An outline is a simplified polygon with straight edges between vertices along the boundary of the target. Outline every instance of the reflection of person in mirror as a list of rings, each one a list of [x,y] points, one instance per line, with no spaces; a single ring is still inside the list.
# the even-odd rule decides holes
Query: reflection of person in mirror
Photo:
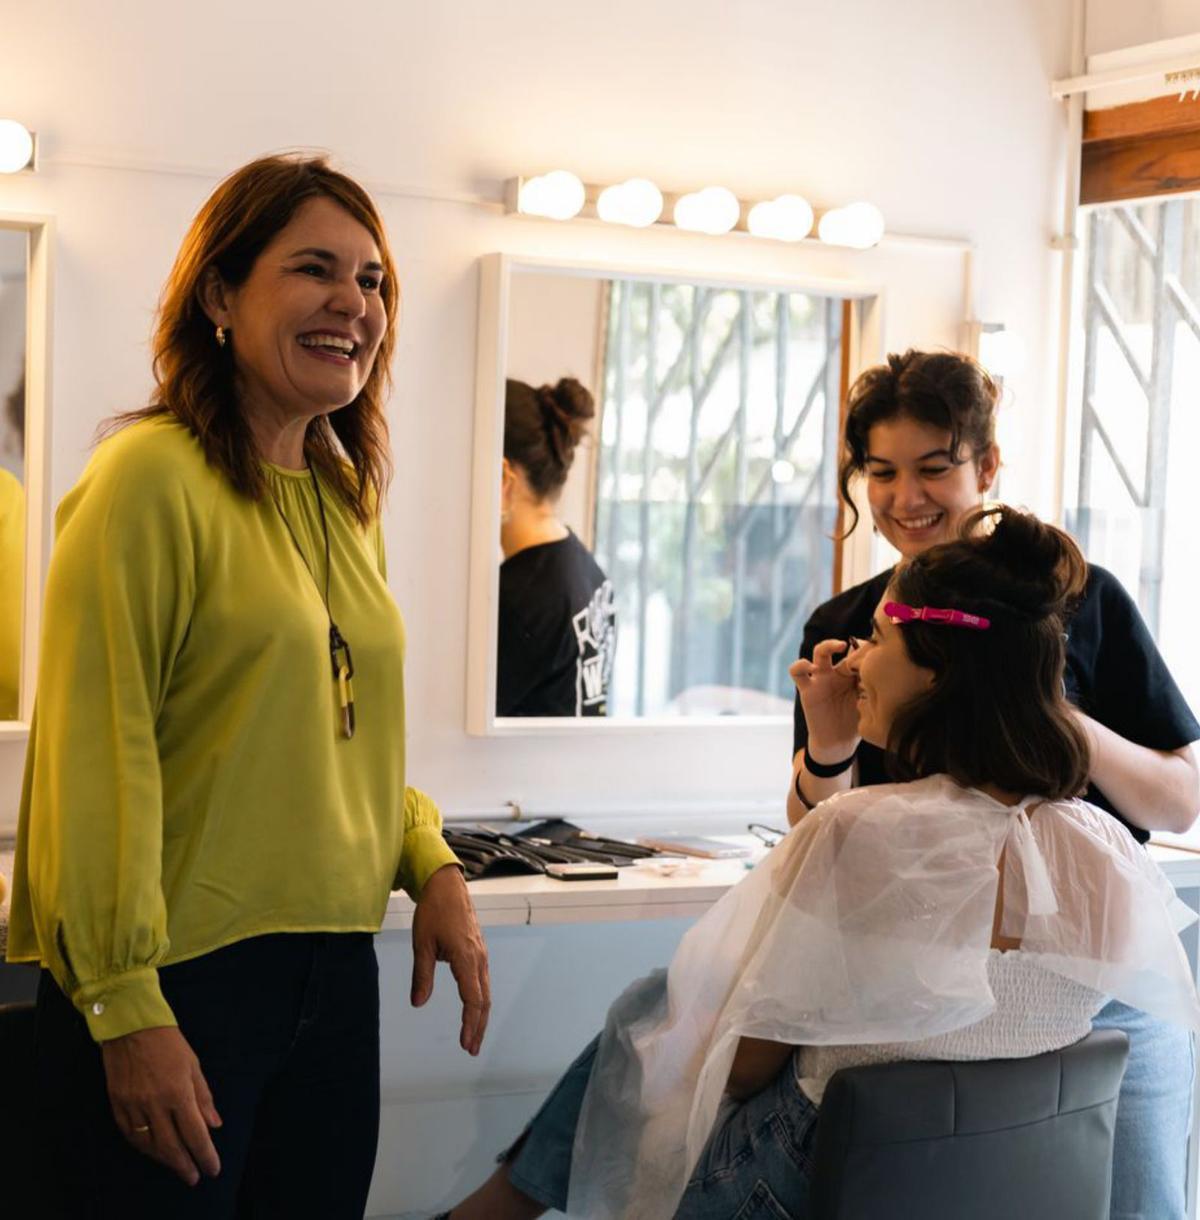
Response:
[[[668,968],[632,983],[612,1005],[602,1033],[579,1054],[484,1186],[449,1212],[449,1220],[532,1220],[552,1207],[589,1220],[697,1220],[756,1216],[810,1218],[818,1210],[810,1186],[820,1149],[818,1122],[828,1083],[841,1068],[909,1060],[1016,1060],[1067,1047],[1084,1037],[1110,996],[1149,1008],[1185,1038],[1200,1027],[1200,1002],[1178,931],[1196,918],[1141,847],[1107,813],[1077,798],[1089,768],[1089,739],[1064,697],[1064,614],[1087,582],[1086,564],[1069,536],[1022,511],[998,506],[969,517],[961,538],[930,548],[891,574],[869,615],[870,638],[851,642],[836,676],[851,692],[855,734],[892,754],[900,782],[839,793],[805,814],[786,837],[686,933]],[[899,1196],[889,1217],[915,1214]],[[886,1156],[871,1171],[886,1175]]]
[[[555,385],[536,388],[510,378],[506,387],[501,516],[501,545],[504,557],[499,576],[497,687],[496,713],[500,716],[605,716],[615,653],[616,629],[613,586],[586,547],[559,518],[559,504],[577,448],[595,414],[593,395],[577,381],[566,377]]]
[[[0,720],[15,719],[19,713],[19,686],[22,631],[22,606],[24,582],[25,495],[22,483],[9,471],[0,465]],[[24,380],[23,376],[5,401],[6,420],[18,443],[17,453],[23,452],[24,408]]]
[[[383,221],[364,189],[319,158],[280,155],[249,163],[220,184],[195,217],[163,293],[154,341],[155,394],[149,406],[117,418],[60,508],[47,586],[37,696],[21,802],[8,957],[43,965],[38,992],[37,1121],[46,1168],[35,1173],[38,1218],[100,1216],[140,1220],[250,1216],[362,1217],[374,1168],[380,1104],[379,980],[374,940],[394,887],[414,898],[412,1004],[429,999],[437,960],[449,962],[463,1002],[460,1046],[477,1054],[489,1011],[486,955],[459,863],[444,841],[437,805],[406,783],[403,622],[386,580],[380,507],[390,468],[384,407],[400,297]]]
[[[842,442],[840,489],[854,526],[859,515],[850,494],[852,482],[862,479],[874,526],[907,564],[955,535],[964,516],[978,508],[1000,468],[994,428],[999,388],[976,361],[956,353],[908,351],[864,372],[850,388]],[[1086,798],[1143,843],[1156,830],[1182,832],[1192,824],[1200,807],[1200,787],[1192,744],[1200,735],[1200,725],[1175,682],[1133,600],[1111,573],[1091,563],[1084,592],[1067,625],[1065,683],[1073,715],[1091,746]],[[1125,1029],[1132,1045],[1118,1106],[1112,1181],[1113,1214],[1183,1220],[1187,1139],[1192,1106],[1192,1049],[1187,1033],[1114,1001],[1100,1014],[1096,1025]],[[794,823],[806,815],[806,807],[853,786],[883,784],[891,778],[884,754],[860,735],[854,686],[833,662],[849,637],[868,633],[877,602],[899,567],[842,592],[812,612],[792,671],[797,683],[794,753],[787,814]]]

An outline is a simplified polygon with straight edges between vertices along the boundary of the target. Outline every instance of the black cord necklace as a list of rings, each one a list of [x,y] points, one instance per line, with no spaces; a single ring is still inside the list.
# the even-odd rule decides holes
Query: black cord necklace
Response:
[[[288,519],[272,489],[271,498],[286,528],[293,545],[314,584],[322,595],[329,624],[329,649],[333,675],[337,687],[342,716],[342,734],[347,740],[353,737],[356,725],[353,692],[351,680],[355,672],[350,647],[341,633],[332,615],[330,607],[331,557],[330,539],[320,485],[314,467],[310,464],[308,468],[315,491],[324,541],[325,557],[325,582],[323,592]]]

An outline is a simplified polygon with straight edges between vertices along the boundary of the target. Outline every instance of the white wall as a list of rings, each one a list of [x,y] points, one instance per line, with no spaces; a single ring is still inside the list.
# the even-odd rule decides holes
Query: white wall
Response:
[[[411,197],[396,190],[498,197],[501,179],[564,164],[594,182],[645,173],[670,190],[721,181],[746,198],[799,189],[821,205],[868,197],[882,207],[893,231],[967,236],[977,245],[976,292],[980,317],[1004,321],[1028,340],[1029,359],[1003,423],[1009,498],[1051,507],[1057,261],[1048,244],[1059,217],[1065,117],[1046,84],[1069,69],[1069,7],[1065,0],[843,0],[837,5],[806,0],[615,0],[599,5],[546,0],[371,3],[345,11],[307,0],[218,1],[187,7],[135,0],[7,5],[4,20],[0,114],[22,119],[41,137],[42,171],[0,181],[0,209],[51,212],[59,218],[54,330],[53,496],[57,501],[81,471],[95,424],[111,411],[144,402],[149,383],[146,341],[157,293],[186,224],[219,175],[263,150],[322,143],[378,190],[404,278],[404,314],[391,413],[397,473],[387,516],[390,568],[409,626],[412,777],[454,811],[493,807],[513,795],[542,810],[585,796],[598,806],[664,798],[696,804],[777,798],[786,777],[789,731],[662,736],[650,755],[628,734],[580,742],[468,739],[463,729],[469,483],[478,256],[491,250],[670,263],[683,268],[792,274],[802,264],[850,275],[848,256],[787,250],[741,238],[717,240],[515,220],[472,204]],[[0,826],[12,823],[23,748],[0,745]],[[902,301],[890,302],[889,337],[920,343],[906,328]]]
[[[1196,0],[1121,0],[1087,0],[1087,17],[1086,52],[1091,55],[1168,39],[1184,37],[1200,32],[1200,2]]]

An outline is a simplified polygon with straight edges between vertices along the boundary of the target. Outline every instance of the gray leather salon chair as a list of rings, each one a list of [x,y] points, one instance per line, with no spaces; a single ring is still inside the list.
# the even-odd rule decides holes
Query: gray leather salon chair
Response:
[[[1030,1058],[973,1062],[909,1062],[862,1066],[836,1072],[827,1086],[818,1122],[812,1199],[814,1220],[1107,1220],[1117,1098],[1128,1052],[1128,1037],[1118,1030],[1101,1030],[1062,1050]]]

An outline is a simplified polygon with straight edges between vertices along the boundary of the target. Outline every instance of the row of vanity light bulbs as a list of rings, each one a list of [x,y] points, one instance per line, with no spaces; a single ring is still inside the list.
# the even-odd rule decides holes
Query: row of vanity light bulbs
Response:
[[[588,189],[576,175],[564,170],[555,170],[537,177],[518,181],[516,207],[520,213],[563,220],[577,216],[587,203]],[[671,217],[677,228],[713,235],[725,234],[738,226],[742,216],[743,204],[727,187],[713,186],[675,197]],[[635,178],[600,189],[595,199],[595,213],[602,221],[636,227],[652,226],[662,218],[665,202],[661,189],[645,178]],[[807,237],[813,228],[814,208],[799,195],[787,194],[750,205],[744,226],[752,235],[795,243]],[[865,249],[878,243],[884,232],[883,214],[870,203],[860,202],[824,211],[817,224],[818,238],[826,244]],[[24,126],[14,120],[0,118],[0,173],[16,173],[33,165],[34,137]]]
[[[588,200],[588,188],[573,172],[555,170],[536,177],[517,180],[516,210],[522,214],[564,220],[580,214]],[[742,218],[743,204],[727,187],[711,186],[673,198],[671,221],[677,228],[712,235],[724,234],[736,228]],[[661,190],[646,178],[635,178],[602,188],[595,197],[595,214],[605,222],[645,228],[662,220],[666,201]],[[744,226],[752,235],[795,243],[807,237],[813,229],[814,211],[810,203],[799,195],[786,194],[750,205]],[[862,249],[876,245],[884,234],[884,219],[878,208],[868,202],[856,202],[823,212],[817,223],[817,237],[826,244]]]

